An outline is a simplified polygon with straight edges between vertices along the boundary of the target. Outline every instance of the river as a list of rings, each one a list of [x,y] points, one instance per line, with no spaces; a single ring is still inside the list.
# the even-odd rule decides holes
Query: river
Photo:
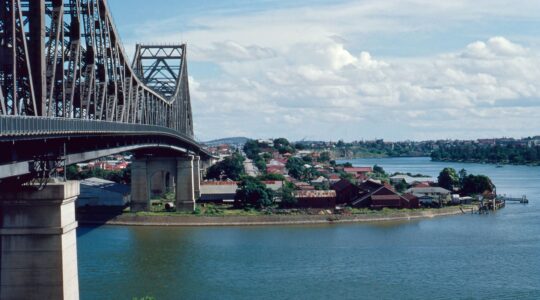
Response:
[[[464,168],[470,173],[487,175],[492,178],[500,194],[519,196],[526,194],[530,201],[529,205],[508,204],[505,209],[489,215],[463,215],[394,223],[321,225],[316,226],[235,227],[188,228],[103,226],[99,227],[79,227],[78,232],[78,252],[80,291],[81,299],[130,299],[147,295],[160,299],[540,299],[540,167],[508,166],[497,168],[493,165],[432,162],[427,158],[394,158],[390,159],[361,159],[350,161],[356,166],[380,165],[388,172],[401,171],[435,176],[445,167]]]

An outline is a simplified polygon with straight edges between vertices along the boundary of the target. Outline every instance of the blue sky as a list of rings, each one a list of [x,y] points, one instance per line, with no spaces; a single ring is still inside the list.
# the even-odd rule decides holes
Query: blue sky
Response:
[[[519,0],[434,1],[430,0],[320,1],[246,1],[108,0],[111,10],[126,49],[130,54],[136,42],[160,43],[187,42],[191,93],[196,135],[201,140],[232,136],[265,137],[285,137],[292,139],[354,140],[380,138],[388,140],[412,140],[445,138],[460,139],[507,136],[518,137],[540,134],[540,2]]]

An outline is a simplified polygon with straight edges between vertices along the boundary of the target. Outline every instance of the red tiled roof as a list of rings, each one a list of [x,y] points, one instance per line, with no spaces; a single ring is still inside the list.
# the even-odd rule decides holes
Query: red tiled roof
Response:
[[[372,172],[372,168],[370,167],[348,167],[344,168],[344,171],[348,173],[365,173]]]

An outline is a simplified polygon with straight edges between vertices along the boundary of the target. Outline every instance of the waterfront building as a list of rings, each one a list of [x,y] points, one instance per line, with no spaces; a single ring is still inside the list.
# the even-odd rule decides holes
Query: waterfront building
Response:
[[[451,200],[451,191],[448,190],[441,187],[415,187],[407,190],[406,193],[410,193],[418,197],[422,203],[426,204],[430,204],[434,201],[441,202],[447,202]]]
[[[131,190],[130,186],[99,178],[92,177],[81,181],[80,184],[80,194],[76,202],[77,207],[85,207],[90,206],[94,207],[98,206],[105,207],[112,207],[110,206],[122,207],[126,206],[131,200]]]
[[[374,209],[391,208],[396,208],[400,209],[405,208],[417,208],[419,207],[417,199],[410,197],[404,197],[395,192],[392,187],[372,180],[368,180],[359,185],[360,193],[358,198],[351,203],[352,206],[358,208],[370,208]]]
[[[239,182],[235,181],[217,181],[213,182],[203,182],[200,187],[201,195],[197,202],[202,203],[214,203],[221,204],[234,203],[234,201]],[[279,191],[283,186],[283,181],[263,181],[267,188],[268,188],[275,192]]]
[[[394,184],[401,183],[399,182],[404,182],[409,185],[413,185],[418,183],[427,182],[431,182],[434,180],[430,177],[413,177],[408,175],[400,174],[399,174],[394,176],[390,177],[390,181]]]
[[[303,208],[321,208],[334,209],[336,205],[336,192],[333,190],[301,190],[296,192],[295,190],[294,195],[297,200],[297,206]]]
[[[337,196],[336,201],[337,205],[342,204],[350,203],[358,198],[360,190],[358,186],[345,179],[343,179],[333,184],[331,188],[335,191]]]

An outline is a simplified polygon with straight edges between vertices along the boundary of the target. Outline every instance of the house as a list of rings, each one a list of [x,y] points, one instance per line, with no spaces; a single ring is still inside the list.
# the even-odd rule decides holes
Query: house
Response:
[[[315,188],[315,187],[305,182],[302,182],[298,181],[293,183],[296,189],[301,190],[314,190]]]
[[[76,202],[77,207],[93,206],[110,207],[125,207],[131,200],[131,190],[130,186],[99,178],[92,177],[81,181],[80,184],[80,194]]]
[[[343,204],[350,203],[358,198],[360,189],[354,184],[347,180],[342,179],[332,185],[331,189],[336,191],[336,204]]]
[[[354,176],[362,175],[366,176],[368,173],[372,173],[373,171],[374,170],[370,167],[346,167],[342,170],[345,172],[353,175]]]
[[[410,209],[415,208],[419,208],[420,206],[420,201],[418,197],[412,194],[411,194],[405,193],[407,194],[403,194],[402,197],[408,200],[408,207],[405,207]]]
[[[419,198],[421,203],[426,204],[432,204],[432,202],[446,202],[451,200],[451,193],[449,190],[439,187],[415,187],[407,190],[406,192],[414,195]]]
[[[235,181],[218,181],[214,182],[205,182],[201,183],[200,187],[200,191],[201,195],[197,202],[202,203],[234,203],[234,201],[239,182]],[[271,189],[272,191],[276,191],[280,190],[283,186],[283,181],[263,181],[267,188]]]
[[[422,182],[430,182],[434,180],[430,177],[414,177],[407,175],[399,174],[391,177],[390,176],[390,181],[394,184],[401,183],[399,182],[404,182],[409,185],[411,185]]]
[[[286,164],[286,160],[277,158],[276,159],[272,159],[268,162],[267,166],[285,166]]]
[[[295,191],[294,195],[297,200],[297,206],[303,208],[319,208],[334,209],[336,204],[336,192],[333,190],[313,190],[309,191],[305,190]]]
[[[368,180],[360,185],[360,196],[351,203],[353,207],[368,207],[373,209],[392,208],[418,208],[418,202],[414,199],[404,197],[395,192],[390,186],[379,183],[372,180]]]
[[[234,200],[238,186],[238,183],[234,181],[217,181],[215,182],[205,182],[201,183],[200,187],[200,191],[201,195],[197,202],[204,203],[234,203]]]
[[[310,181],[313,186],[323,186],[328,183],[328,179],[322,176],[319,176],[319,177],[315,179]]]
[[[270,174],[275,174],[284,175],[286,174],[286,170],[285,166],[279,165],[267,165],[266,170],[267,173]]]
[[[340,181],[341,179],[341,178],[339,174],[331,174],[328,176],[329,182],[330,184],[334,184]]]

